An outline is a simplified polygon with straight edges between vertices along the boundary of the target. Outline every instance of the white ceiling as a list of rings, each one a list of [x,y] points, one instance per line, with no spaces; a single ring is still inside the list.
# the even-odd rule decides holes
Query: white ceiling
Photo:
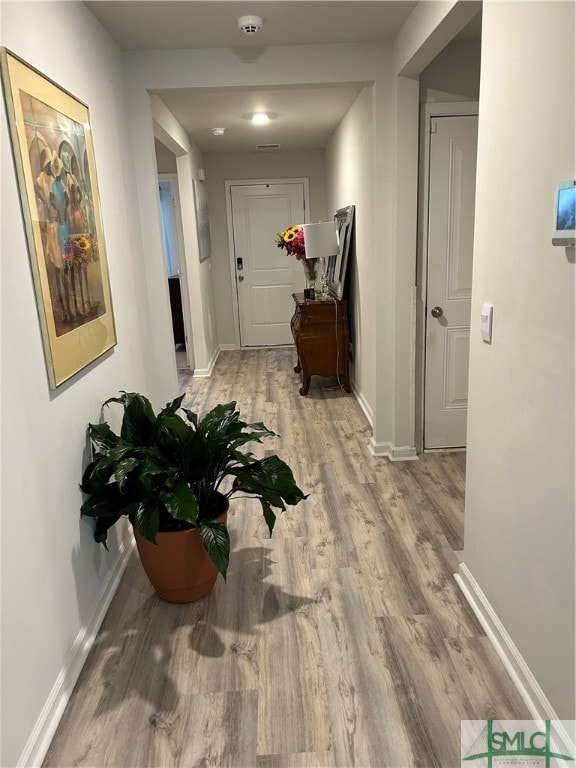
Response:
[[[201,151],[206,153],[219,152],[273,151],[269,149],[256,149],[256,145],[275,143],[282,145],[278,151],[313,149],[325,148],[334,131],[360,92],[362,85],[355,86],[275,89],[182,89],[155,91]],[[264,126],[253,125],[249,119],[254,112],[266,112],[272,119]],[[222,127],[226,129],[223,136],[212,136],[211,127]]]
[[[176,0],[137,1],[131,0],[97,0],[85,3],[123,50],[138,50],[260,46],[392,40],[417,3],[410,0],[266,0],[203,0],[199,1]],[[264,21],[263,29],[255,36],[246,36],[237,26],[237,17],[254,14],[261,16]]]
[[[176,1],[99,0],[85,3],[124,51],[219,47],[233,49],[240,61],[249,62],[260,56],[267,46],[392,40],[417,3],[410,0],[269,0],[265,1],[227,0]],[[323,148],[365,84],[349,85],[317,88],[173,89],[155,91],[178,120],[194,143],[205,153],[236,152],[254,152],[256,144],[280,143],[280,151]],[[256,36],[246,36],[237,26],[238,16],[255,14],[263,17],[264,27]],[[253,126],[247,118],[253,111],[267,111],[273,119],[267,126]],[[222,137],[214,137],[209,129],[218,125],[227,129]]]

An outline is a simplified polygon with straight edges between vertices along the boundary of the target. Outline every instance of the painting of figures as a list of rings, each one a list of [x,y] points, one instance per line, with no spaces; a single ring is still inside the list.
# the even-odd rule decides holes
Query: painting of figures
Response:
[[[3,88],[6,99],[22,207],[28,240],[31,270],[35,285],[50,387],[54,389],[112,347],[116,341],[96,178],[96,170],[88,110],[86,106],[3,48],[1,55]]]
[[[50,289],[50,302],[57,336],[67,333],[98,316],[105,310],[99,255],[99,247],[96,233],[89,170],[86,160],[86,144],[83,126],[49,107],[22,90],[20,95],[35,194],[43,251]]]

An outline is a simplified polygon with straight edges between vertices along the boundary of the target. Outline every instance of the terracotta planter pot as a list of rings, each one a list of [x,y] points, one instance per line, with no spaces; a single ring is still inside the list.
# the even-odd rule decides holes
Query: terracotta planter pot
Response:
[[[156,539],[158,544],[153,544],[143,537],[134,529],[136,543],[141,561],[149,580],[159,596],[166,601],[176,603],[184,603],[196,600],[206,595],[213,589],[219,573],[202,544],[199,529],[193,529],[182,531],[158,533]],[[228,503],[226,499],[226,511],[216,518],[218,522],[225,523],[227,519]]]

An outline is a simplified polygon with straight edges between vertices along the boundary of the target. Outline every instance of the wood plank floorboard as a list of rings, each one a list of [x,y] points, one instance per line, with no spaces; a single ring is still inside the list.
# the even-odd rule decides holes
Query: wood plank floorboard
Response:
[[[236,400],[244,421],[262,421],[278,435],[253,449],[259,457],[276,451],[291,467],[308,500],[280,515],[270,540],[257,500],[239,499],[232,503],[228,523],[232,544],[229,574],[205,599],[182,606],[164,603],[153,592],[134,552],[44,760],[46,768],[367,768],[452,768],[459,764],[460,719],[524,719],[530,715],[453,579],[463,548],[464,521],[465,453],[430,453],[413,462],[395,463],[369,454],[370,427],[354,396],[339,389],[336,381],[313,377],[308,396],[301,398],[293,348],[222,352],[210,378],[182,379],[186,406],[202,414],[218,403]]]
[[[270,583],[263,582],[264,591],[260,646],[260,674],[258,724],[258,755],[273,754],[329,751],[330,733],[326,693],[315,596],[309,560],[302,540],[294,539],[270,540],[272,568]]]
[[[325,753],[306,753],[266,755],[257,757],[256,768],[334,768],[335,765],[333,755],[330,751]]]
[[[393,682],[388,670],[378,657],[372,653],[370,637],[374,632],[373,626],[366,623],[359,595],[359,574],[354,569],[340,569],[336,571],[315,571],[320,631],[325,663],[326,679],[332,731],[332,748],[337,766],[406,766],[414,763],[410,742],[393,690]]]
[[[391,675],[403,721],[410,724],[408,731],[416,764],[428,768],[458,765],[460,756],[460,720],[475,719],[474,711],[467,698],[464,687],[451,663],[449,654],[443,643],[443,637],[435,619],[430,615],[404,617],[386,617],[377,620],[380,633],[380,654]]]

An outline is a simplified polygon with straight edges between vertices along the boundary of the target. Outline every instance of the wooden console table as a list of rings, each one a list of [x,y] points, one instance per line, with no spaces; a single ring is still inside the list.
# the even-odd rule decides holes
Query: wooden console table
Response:
[[[308,393],[311,375],[329,376],[338,375],[344,390],[350,393],[349,372],[349,341],[348,318],[348,301],[331,299],[326,301],[305,299],[303,294],[292,294],[296,307],[291,322],[291,328],[297,351],[298,361],[294,371],[298,373],[302,372],[302,386],[299,391],[303,397]]]

